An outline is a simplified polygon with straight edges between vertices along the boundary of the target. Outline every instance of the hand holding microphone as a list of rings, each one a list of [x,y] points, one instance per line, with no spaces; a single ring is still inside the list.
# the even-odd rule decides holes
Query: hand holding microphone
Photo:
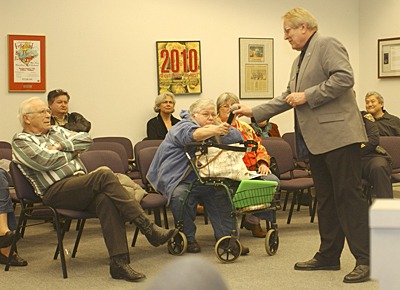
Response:
[[[234,111],[238,109],[238,106],[237,105],[233,105],[230,109],[230,113],[228,118],[227,121],[228,124],[232,124],[232,122],[235,116],[235,114],[233,114],[233,110]]]

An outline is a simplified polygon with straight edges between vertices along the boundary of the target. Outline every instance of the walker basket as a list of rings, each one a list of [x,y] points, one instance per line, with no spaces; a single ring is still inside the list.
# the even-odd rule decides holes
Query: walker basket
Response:
[[[233,203],[236,208],[240,213],[252,211],[256,211],[266,209],[271,206],[271,202],[275,193],[278,183],[274,181],[256,180],[243,180],[239,185],[236,193],[233,198]]]

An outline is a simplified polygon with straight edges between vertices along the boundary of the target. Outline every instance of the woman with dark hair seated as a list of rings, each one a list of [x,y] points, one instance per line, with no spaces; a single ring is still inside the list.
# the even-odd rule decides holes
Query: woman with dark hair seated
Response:
[[[7,263],[11,245],[16,234],[15,229],[16,231],[17,225],[12,202],[10,196],[9,192],[9,188],[8,173],[1,168],[0,169],[0,264],[5,264]],[[15,252],[12,256],[11,261],[11,266],[25,266],[28,264],[27,261],[23,259]]]

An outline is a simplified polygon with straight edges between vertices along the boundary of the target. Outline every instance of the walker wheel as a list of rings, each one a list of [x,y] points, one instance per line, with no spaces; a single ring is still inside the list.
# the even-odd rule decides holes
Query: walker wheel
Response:
[[[240,255],[242,251],[242,246],[238,239],[230,236],[225,236],[220,239],[217,242],[215,246],[215,253],[217,257],[221,262],[226,263],[230,263],[236,260]],[[230,247],[229,245],[232,239],[234,239],[234,244]]]
[[[184,233],[180,231],[179,231],[177,235],[168,241],[168,252],[173,255],[178,256],[182,255],[186,250],[188,244],[187,239]]]
[[[278,232],[274,229],[270,229],[267,233],[267,234],[265,238],[265,247],[266,251],[270,256],[275,255],[278,249],[279,245],[279,239]]]

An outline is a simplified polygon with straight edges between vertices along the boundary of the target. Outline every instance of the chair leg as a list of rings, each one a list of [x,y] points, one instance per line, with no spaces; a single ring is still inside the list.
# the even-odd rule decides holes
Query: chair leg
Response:
[[[305,191],[301,190],[298,196],[297,201],[297,211],[300,211],[302,199],[303,199],[303,194],[304,192]]]
[[[79,244],[83,231],[86,220],[87,219],[81,219],[79,220],[78,221],[79,227],[78,232],[71,257],[74,258],[75,258]]]
[[[285,211],[287,206],[289,196],[290,192],[288,191],[286,191],[286,193],[284,203],[282,210],[283,211]]]
[[[135,247],[135,246],[139,232],[139,228],[137,227],[136,227],[132,241],[131,247]]]
[[[161,211],[157,208],[158,209],[152,209],[152,210],[154,213],[154,223],[160,227],[162,227],[161,217],[160,212]]]
[[[68,230],[70,226],[71,222],[71,219],[67,218],[63,224],[62,228],[60,229],[61,231],[61,237],[63,241],[65,234]],[[59,245],[57,245],[55,253],[53,258],[55,261],[58,257],[59,252],[60,254],[60,249]],[[58,221],[54,221],[53,223],[57,223],[59,227],[62,224]]]
[[[315,195],[314,200],[314,201],[312,209],[311,217],[310,222],[313,223],[314,221],[316,211],[317,207],[317,198]]]
[[[164,221],[164,225],[165,229],[169,229],[168,219],[166,206],[164,206],[162,210],[163,212]]]
[[[56,253],[58,252],[60,255],[61,264],[62,268],[63,276],[64,279],[68,278],[67,271],[65,255],[64,251],[63,240],[63,233],[61,228],[60,230],[59,218],[58,214],[54,210],[53,215],[54,213],[54,218],[57,235],[58,243],[57,245],[58,251],[56,249]],[[64,225],[64,227],[67,226],[67,221]]]
[[[204,218],[204,222],[207,226],[208,222],[209,224],[208,219],[208,215],[206,210],[204,206],[204,214],[203,212]]]
[[[287,220],[287,224],[290,224],[292,215],[293,214],[294,206],[296,202],[297,199],[298,201],[298,193],[299,192],[295,191],[293,192],[293,196],[289,212]]]
[[[25,207],[21,207],[21,212],[19,217],[16,231],[16,235],[14,237],[12,245],[11,245],[7,263],[5,267],[5,271],[8,271],[11,265],[10,264],[12,255],[10,254],[14,252],[16,248],[16,244],[18,240],[18,237],[21,236],[23,228],[24,226],[25,228],[27,220]]]

